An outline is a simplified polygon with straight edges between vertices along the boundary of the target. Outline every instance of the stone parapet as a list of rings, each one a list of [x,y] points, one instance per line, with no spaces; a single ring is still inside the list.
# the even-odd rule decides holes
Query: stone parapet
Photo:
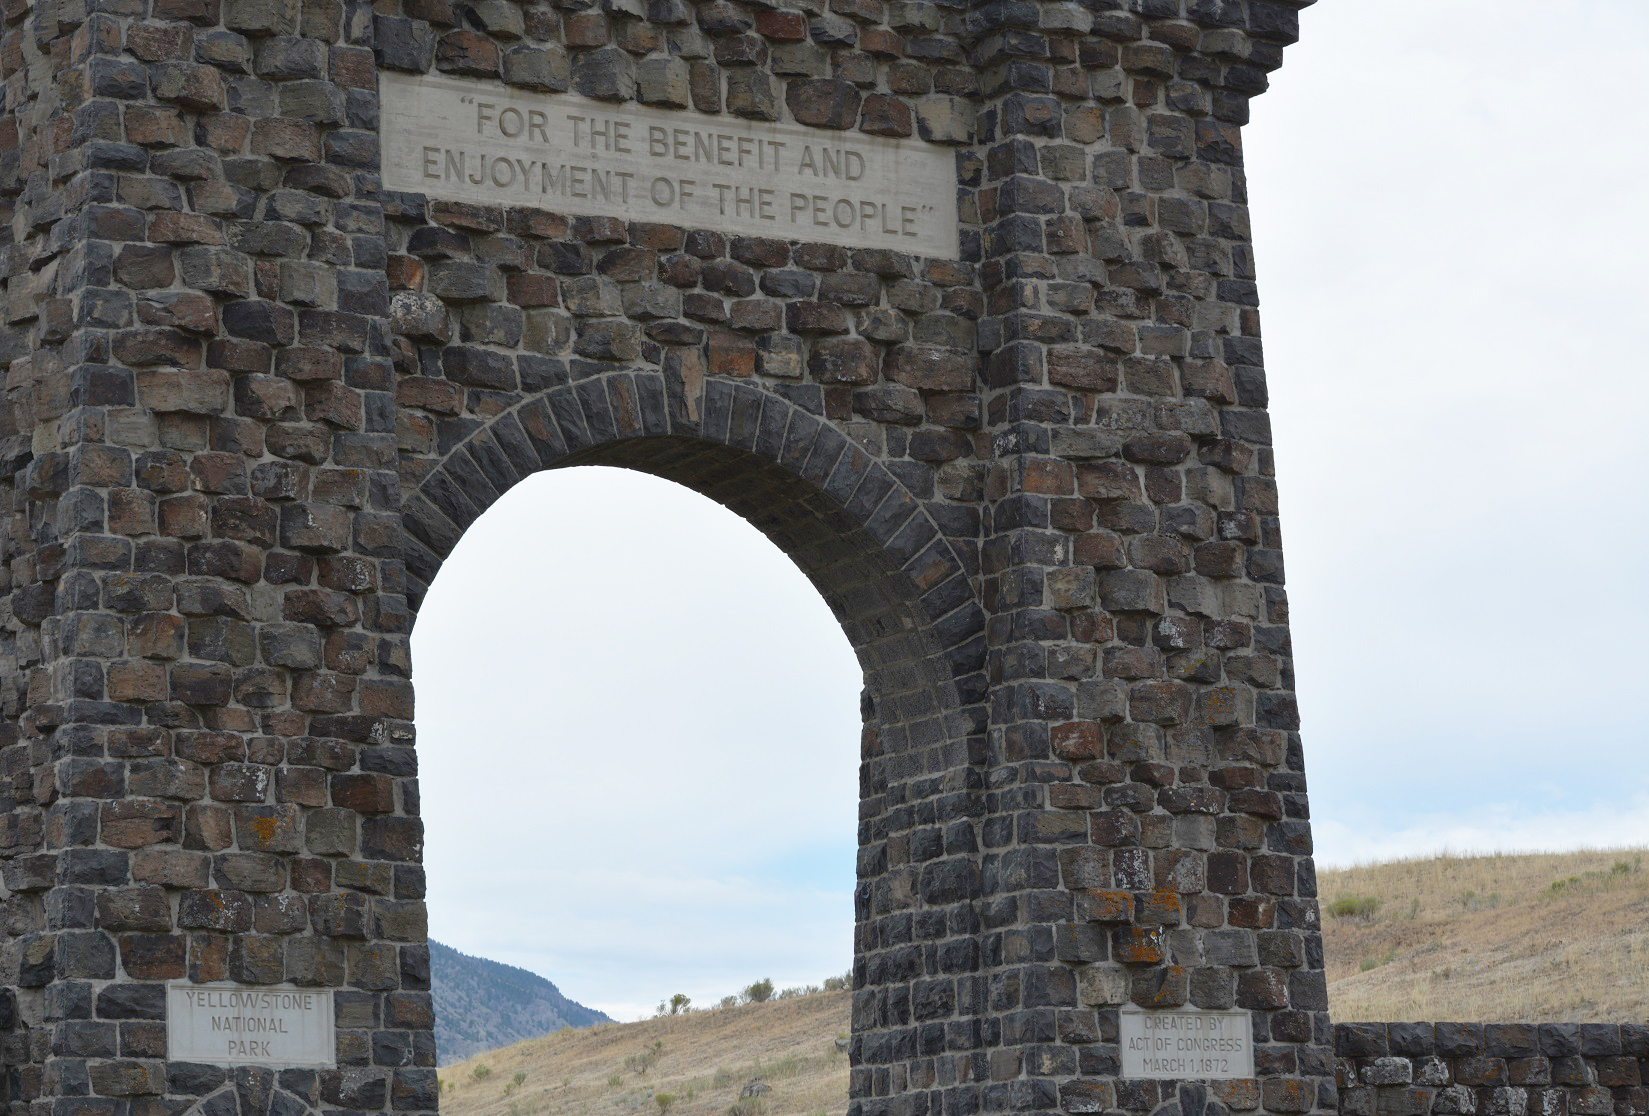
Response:
[[[1649,1111],[1649,1025],[1579,1024],[1385,1023],[1346,1023],[1333,1028],[1341,1114],[1345,1116],[1609,1116]]]

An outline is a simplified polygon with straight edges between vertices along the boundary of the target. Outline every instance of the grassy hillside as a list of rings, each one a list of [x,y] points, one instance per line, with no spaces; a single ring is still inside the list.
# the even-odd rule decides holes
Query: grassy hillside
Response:
[[[836,1048],[836,1038],[847,1034],[851,993],[838,992],[704,1011],[628,1024],[601,1024],[585,1029],[567,1029],[472,1058],[443,1070],[442,1111],[453,1116],[661,1116],[656,1094],[674,1096],[667,1116],[726,1116],[746,1085],[759,1076],[770,1089],[759,1101],[745,1103],[740,1116],[814,1116],[845,1111],[848,1058]]]
[[[1641,1022],[1649,1018],[1649,871],[1644,850],[1610,850],[1553,854],[1422,858],[1319,873],[1331,1010],[1336,1021],[1500,1021]]]
[[[1649,1016],[1649,853],[1629,850],[1538,855],[1422,858],[1320,873],[1332,1016],[1338,1021],[1643,1021]],[[833,1116],[846,1110],[847,1059],[834,1044],[849,1029],[849,993],[827,994],[553,1034],[470,1059],[442,1071],[444,1116],[662,1116],[656,1093],[674,1096],[667,1116],[727,1116],[747,1083],[760,1074],[772,1090],[758,1103],[745,1103],[734,1116]]]

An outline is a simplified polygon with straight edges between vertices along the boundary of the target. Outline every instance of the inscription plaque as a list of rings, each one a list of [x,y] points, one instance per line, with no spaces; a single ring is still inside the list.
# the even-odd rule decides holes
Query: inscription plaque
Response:
[[[853,247],[884,248],[954,260],[959,254],[955,150],[922,141],[592,100],[578,95],[536,93],[478,79],[385,72],[380,75],[384,188],[485,205],[531,206],[574,215],[603,216]]]
[[[169,1060],[224,1065],[254,1065],[333,1068],[336,1064],[333,990],[256,987],[227,983],[197,984],[170,982],[167,986],[167,1039]]]
[[[1120,1013],[1121,1077],[1141,1079],[1205,1079],[1250,1078],[1255,1076],[1251,1017],[1247,1011],[1159,1010],[1124,1007]]]

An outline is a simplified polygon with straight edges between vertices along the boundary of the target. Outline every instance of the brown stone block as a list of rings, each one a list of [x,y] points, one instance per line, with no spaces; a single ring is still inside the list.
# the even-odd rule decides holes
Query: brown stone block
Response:
[[[127,51],[141,61],[148,62],[183,59],[189,56],[193,41],[193,35],[191,29],[173,24],[149,23],[134,23],[126,28],[125,44]],[[119,40],[113,37],[111,28],[111,40],[107,45],[118,48]]]
[[[890,350],[884,361],[884,371],[889,379],[925,391],[964,391],[975,386],[977,379],[976,357],[967,352],[916,345],[899,345]]]
[[[254,914],[254,929],[261,934],[292,934],[306,929],[309,924],[307,905],[300,896],[289,892],[254,896],[253,900]]]
[[[219,0],[154,0],[152,7],[152,16],[158,20],[179,20],[210,27],[220,21],[220,7]]]
[[[793,116],[799,123],[833,129],[847,129],[853,127],[857,119],[862,98],[860,91],[849,82],[827,78],[792,80],[786,85],[786,102]]]
[[[1086,566],[1102,569],[1122,569],[1127,563],[1122,541],[1114,532],[1101,530],[1087,532],[1076,539],[1074,550],[1074,559]],[[1078,470],[1079,484],[1081,476],[1081,466]]]
[[[1210,1092],[1222,1103],[1235,1111],[1251,1111],[1259,1106],[1260,1098],[1259,1082],[1255,1079],[1231,1079],[1213,1081],[1209,1083]]]
[[[293,804],[239,806],[234,811],[234,826],[238,844],[244,850],[270,853],[294,853],[302,850],[302,809]]]
[[[1104,740],[1103,729],[1099,724],[1091,722],[1071,722],[1051,726],[1049,730],[1052,750],[1059,758],[1072,762],[1078,762],[1099,758],[1104,755]]]
[[[149,220],[148,238],[151,242],[159,244],[188,244],[223,245],[224,239],[220,222],[208,216],[190,213],[161,211],[152,214]]]
[[[1115,848],[1138,846],[1140,839],[1140,823],[1135,814],[1128,810],[1095,811],[1090,818],[1090,840],[1096,845]]]
[[[1263,897],[1252,896],[1231,899],[1229,905],[1229,922],[1234,927],[1248,929],[1270,929],[1275,921],[1276,904],[1274,899]]]
[[[423,844],[423,827],[420,819],[404,817],[372,817],[362,822],[362,852],[368,859],[408,862],[416,862],[421,859]]]
[[[376,661],[376,639],[367,633],[351,631],[334,631],[326,639],[323,651],[323,660],[328,669],[348,674],[357,675],[366,673]]]
[[[424,902],[418,900],[400,901],[374,897],[371,901],[371,930],[374,937],[390,941],[422,943],[427,937],[428,923]]]
[[[320,162],[322,158],[320,127],[313,123],[281,117],[273,117],[256,121],[251,127],[251,151],[255,154],[299,163]]]
[[[195,983],[226,980],[229,938],[214,934],[195,934],[190,936],[189,979]]]
[[[154,981],[183,979],[187,969],[187,938],[181,934],[157,933],[122,934],[118,940],[122,966],[127,976],[137,980]]]
[[[1158,965],[1165,959],[1165,938],[1161,927],[1133,927],[1118,928],[1112,932],[1111,956],[1113,960],[1130,965]]]
[[[754,373],[757,353],[755,342],[750,338],[729,330],[710,330],[708,345],[709,370],[712,374],[724,376],[747,377]]]
[[[364,425],[364,405],[360,393],[337,381],[322,381],[304,386],[304,415],[312,422],[325,423],[335,428],[346,430],[361,430]]]
[[[433,1000],[430,993],[420,992],[395,992],[384,997],[384,1026],[398,1029],[424,1029],[433,1027],[434,1017]]]
[[[172,667],[170,673],[170,692],[173,700],[194,705],[225,705],[231,698],[232,673],[228,667],[220,664],[179,664]]]
[[[168,931],[172,930],[171,907],[165,889],[157,886],[102,889],[97,894],[98,928],[116,931]]]
[[[414,693],[410,682],[399,680],[369,680],[362,684],[359,697],[359,708],[361,713],[372,716],[380,716],[398,720],[412,721],[414,713]]]
[[[119,848],[135,849],[150,845],[176,841],[180,833],[179,809],[175,805],[138,798],[130,798],[102,804],[100,814],[99,836],[104,843]],[[127,927],[141,929],[150,927]]]
[[[317,938],[301,937],[288,942],[286,950],[286,980],[301,987],[342,987],[346,977],[345,947],[340,943]]]
[[[357,681],[354,677],[323,672],[306,672],[295,679],[292,692],[294,705],[305,712],[314,713],[346,713],[353,709]]]
[[[248,852],[225,852],[213,858],[213,880],[221,887],[249,893],[270,893],[282,890],[286,882],[285,863],[282,857]]]
[[[1131,687],[1129,693],[1129,714],[1135,721],[1159,724],[1182,724],[1190,715],[1192,692],[1184,683],[1173,681],[1146,681]]]
[[[1207,859],[1207,878],[1209,889],[1214,892],[1226,895],[1243,895],[1249,890],[1248,866],[1247,857],[1238,850],[1209,852]]]
[[[166,700],[168,693],[165,668],[161,664],[139,660],[129,660],[111,664],[108,669],[106,683],[109,700],[125,702],[142,702]]]
[[[207,785],[205,773],[197,764],[165,755],[139,759],[129,765],[128,790],[130,794],[187,801],[204,797]]]
[[[1266,767],[1274,767],[1281,764],[1286,754],[1287,744],[1286,734],[1282,731],[1242,726],[1222,726],[1216,729],[1214,736],[1216,753],[1226,761],[1256,763]]]
[[[389,256],[385,271],[391,291],[406,291],[417,292],[423,289],[426,271],[424,261],[415,256],[397,253]]]
[[[437,43],[436,66],[440,71],[496,78],[500,72],[501,57],[498,45],[483,33],[466,30],[456,30],[443,35]],[[563,22],[570,29],[579,17],[571,17]],[[598,46],[602,43],[590,43],[583,45]]]
[[[163,369],[145,369],[137,373],[138,400],[146,407],[157,412],[178,412],[207,415],[218,415],[228,411],[230,385],[228,375],[221,370],[175,367]],[[159,331],[127,331],[164,334],[169,337],[182,338],[188,335],[163,330]],[[189,341],[198,355],[198,343],[190,337]]]
[[[120,331],[114,335],[113,354],[121,363],[133,366],[167,365],[180,371],[197,368],[201,362],[204,350],[200,339],[182,331],[160,327],[139,327]],[[165,380],[150,372],[139,375],[140,393],[146,384],[152,388],[159,386],[164,392]],[[174,406],[147,404],[156,410],[195,410],[194,405]],[[180,395],[160,394],[160,400],[183,399]]]
[[[1182,1007],[1188,1002],[1190,995],[1189,970],[1181,966],[1161,965],[1133,974],[1131,982],[1131,1001],[1140,1006],[1154,1008]]]
[[[360,622],[359,603],[351,595],[323,589],[295,589],[286,591],[283,598],[283,617],[289,621],[325,627],[348,627]]]
[[[1176,926],[1180,924],[1182,916],[1181,897],[1176,891],[1159,888],[1139,895],[1136,905],[1135,920],[1139,925],[1156,926]]]
[[[179,898],[178,926],[184,929],[204,929],[243,933],[251,929],[252,907],[250,897],[239,892],[208,889],[185,891]]]
[[[864,99],[859,122],[860,130],[869,134],[896,137],[908,137],[914,133],[914,118],[910,105],[900,98],[883,94],[871,94]],[[897,42],[897,36],[884,32],[890,44]]]
[[[308,423],[283,423],[270,426],[267,435],[267,444],[271,454],[312,464],[321,464],[329,458],[332,441],[331,433],[324,425]]]
[[[1119,382],[1119,366],[1116,358],[1095,349],[1058,346],[1048,349],[1048,382],[1085,391],[1111,392],[1116,390]]]
[[[276,984],[285,979],[285,944],[281,938],[256,934],[238,935],[231,944],[228,961],[228,972],[232,980],[253,984]]]
[[[399,379],[396,388],[397,402],[403,406],[421,408],[438,414],[455,415],[462,413],[464,402],[464,392],[462,387],[447,381],[430,377],[415,376]]]
[[[807,40],[807,28],[806,17],[803,12],[782,10],[763,10],[756,14],[755,29],[758,34],[773,41],[786,42],[800,42]]]
[[[162,1063],[143,1060],[91,1060],[89,1067],[91,1086],[99,1097],[126,1097],[163,1094],[166,1089],[166,1079]]]
[[[1261,1081],[1265,1111],[1279,1113],[1301,1113],[1311,1111],[1315,1105],[1315,1086],[1311,1081],[1277,1076],[1270,1076]]]
[[[164,245],[126,244],[117,252],[114,263],[115,279],[123,285],[135,289],[170,287],[176,276],[171,247]]]
[[[399,989],[400,983],[399,949],[385,942],[347,946],[349,986],[375,991],[389,991]]]
[[[311,807],[326,806],[327,784],[326,773],[319,768],[299,767],[281,767],[276,773],[276,801]]]
[[[373,52],[363,47],[333,46],[330,53],[330,77],[339,86],[350,89],[373,90],[376,84],[376,65]]]
[[[1048,805],[1054,809],[1069,810],[1093,810],[1103,805],[1103,796],[1098,788],[1083,784],[1057,783],[1048,787]]]
[[[170,888],[206,888],[210,878],[210,862],[208,857],[198,852],[150,847],[133,852],[131,859],[133,882],[158,884]]]
[[[1123,891],[1089,888],[1076,891],[1076,911],[1079,920],[1098,923],[1128,923],[1133,921],[1134,900],[1130,893]]]
[[[188,110],[199,112],[224,108],[225,89],[221,73],[214,67],[191,62],[174,61],[159,63],[151,68],[151,86],[153,94],[157,99],[174,103]]]
[[[343,372],[343,355],[331,349],[309,346],[293,346],[281,350],[275,360],[275,370],[278,375],[304,384],[341,380]]]
[[[330,780],[332,801],[335,806],[349,809],[364,814],[392,814],[395,808],[393,779],[389,776],[377,774],[334,774]]]
[[[186,848],[192,850],[220,851],[231,846],[233,839],[232,816],[229,810],[221,806],[205,805],[194,805],[186,808],[184,815],[184,831],[183,842]],[[208,776],[208,786],[222,768],[216,768]],[[227,767],[239,767],[245,765],[223,765]]]
[[[314,894],[328,891],[332,886],[330,862],[321,859],[305,857],[292,859],[289,864],[289,878],[290,886],[293,891],[305,894]]]

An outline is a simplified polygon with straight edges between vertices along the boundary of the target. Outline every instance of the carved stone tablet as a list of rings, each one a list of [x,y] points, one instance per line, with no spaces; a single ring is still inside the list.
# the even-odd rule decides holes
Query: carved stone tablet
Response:
[[[1141,1079],[1203,1079],[1250,1078],[1255,1075],[1251,1017],[1247,1011],[1153,1010],[1126,1007],[1120,1012],[1121,1077]]]
[[[336,1063],[333,990],[257,987],[226,983],[204,984],[172,983],[167,985],[167,1039],[169,1060],[226,1065],[258,1065],[288,1067],[334,1067]]]
[[[380,74],[384,188],[479,204],[530,206],[575,215],[593,215],[865,248],[883,248],[943,258],[959,256],[955,150],[921,141],[593,100],[576,95],[529,92],[482,80],[387,72]]]

